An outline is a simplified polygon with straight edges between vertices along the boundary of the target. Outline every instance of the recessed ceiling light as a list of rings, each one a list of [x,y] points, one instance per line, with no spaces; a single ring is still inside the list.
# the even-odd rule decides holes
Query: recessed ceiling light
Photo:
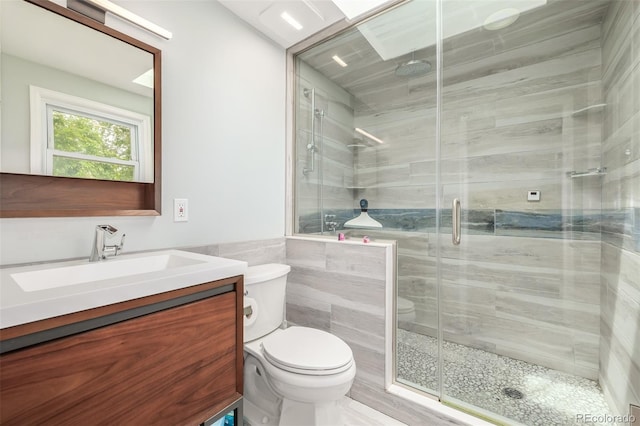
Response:
[[[485,29],[490,30],[497,30],[505,28],[512,24],[519,18],[520,12],[518,9],[512,8],[506,8],[497,11],[489,15],[485,20],[483,25]]]
[[[378,143],[382,144],[385,142],[384,141],[376,137],[364,130],[359,128],[355,128],[355,131]]]
[[[342,67],[347,67],[348,64],[341,59],[338,55],[334,55],[333,57],[332,55],[332,59]]]
[[[284,20],[294,28],[297,30],[301,30],[303,27],[299,22],[285,11],[280,15],[283,20]]]

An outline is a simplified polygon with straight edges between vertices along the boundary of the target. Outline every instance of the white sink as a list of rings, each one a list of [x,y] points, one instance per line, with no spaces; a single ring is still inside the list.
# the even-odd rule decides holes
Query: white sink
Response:
[[[4,328],[151,295],[244,274],[247,267],[246,262],[177,250],[166,250],[153,252],[123,255],[98,262],[91,262],[87,260],[42,264],[0,270],[0,328]]]
[[[26,272],[18,272],[10,275],[17,284],[25,291],[29,292],[87,283],[129,276],[199,264],[207,263],[207,259],[195,258],[191,252],[153,253],[144,257],[126,258],[111,258],[105,261],[58,267],[54,266],[49,268]]]

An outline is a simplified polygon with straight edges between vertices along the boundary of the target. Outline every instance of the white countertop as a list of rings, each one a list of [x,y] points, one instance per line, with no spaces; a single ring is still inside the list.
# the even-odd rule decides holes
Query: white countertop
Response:
[[[246,262],[176,250],[164,250],[151,252],[122,255],[99,262],[91,263],[85,260],[41,264],[19,267],[0,269],[0,328],[5,328],[143,297],[239,275],[245,274],[248,266]],[[106,277],[114,270],[130,270],[132,267],[122,268],[123,265],[134,265],[151,257],[159,261],[166,260],[165,265],[142,273],[128,271],[125,275]],[[88,270],[93,279],[87,279],[85,274],[76,274],[77,270]],[[29,282],[36,281],[35,286],[28,286],[25,280]],[[77,282],[69,286],[65,282],[68,276],[68,282]],[[33,290],[45,286],[52,287]]]

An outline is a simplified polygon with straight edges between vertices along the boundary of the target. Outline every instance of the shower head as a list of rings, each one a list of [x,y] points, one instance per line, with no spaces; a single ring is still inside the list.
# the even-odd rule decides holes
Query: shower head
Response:
[[[395,75],[401,77],[415,77],[424,75],[428,73],[432,68],[431,63],[425,60],[413,59],[412,60],[399,64],[395,70]]]

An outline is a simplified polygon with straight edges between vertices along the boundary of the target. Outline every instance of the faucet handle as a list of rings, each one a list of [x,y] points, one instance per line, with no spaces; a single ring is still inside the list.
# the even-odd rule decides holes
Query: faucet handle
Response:
[[[115,234],[118,230],[118,229],[112,226],[107,224],[108,225],[97,225],[97,228],[109,233],[111,235]]]
[[[115,255],[117,255],[119,251],[123,249],[124,242],[125,240],[126,234],[123,234],[121,238],[120,244],[117,246],[115,246]]]
[[[124,241],[126,234],[123,234],[119,245],[104,245],[103,250],[103,259],[107,257],[105,256],[108,254],[114,255],[112,256],[117,256],[122,249],[123,249]]]

